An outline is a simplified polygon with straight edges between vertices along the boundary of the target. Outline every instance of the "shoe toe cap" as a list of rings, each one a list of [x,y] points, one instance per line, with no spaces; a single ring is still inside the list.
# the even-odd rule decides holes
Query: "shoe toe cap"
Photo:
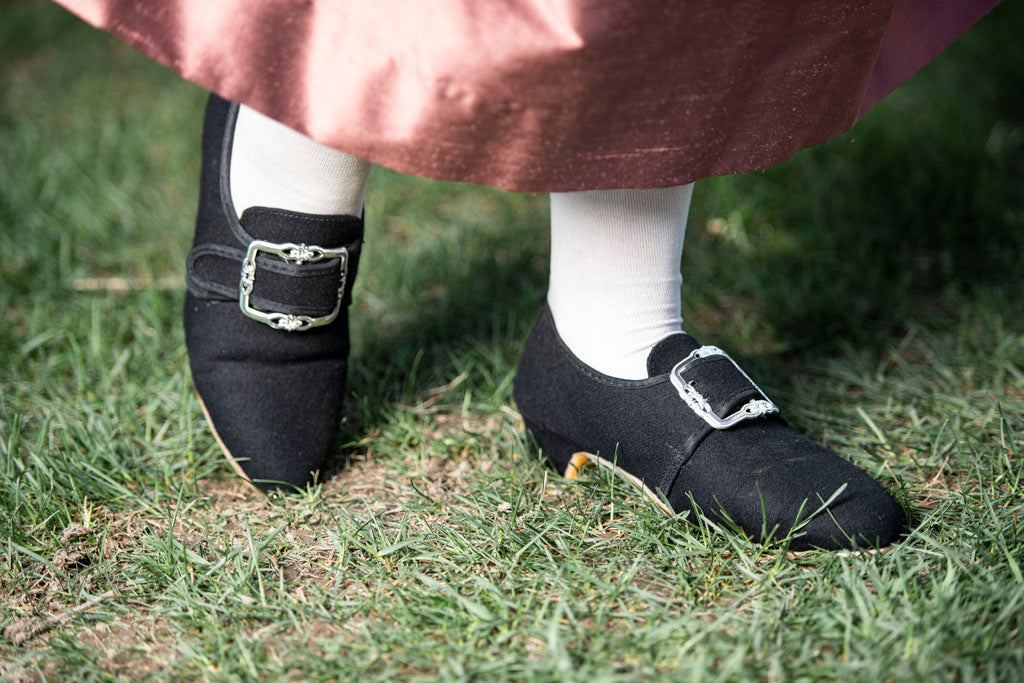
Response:
[[[684,469],[687,478],[682,487],[687,495],[691,494],[703,513],[719,521],[730,520],[759,541],[788,539],[788,547],[797,550],[813,548],[834,549],[882,547],[895,541],[904,530],[906,518],[902,508],[885,489],[862,470],[834,453],[797,434],[781,423],[767,422],[715,433],[701,447]]]
[[[237,463],[252,482],[264,490],[302,487],[313,481],[333,448],[338,425],[345,378],[344,363],[319,362],[284,366],[250,366],[243,372],[229,364],[205,369],[202,373],[194,375],[195,383],[216,436],[229,457]]]
[[[895,499],[878,484],[858,470],[861,477],[856,477],[825,509],[812,508],[811,512],[818,512],[805,523],[796,523],[790,547],[796,550],[813,548],[834,549],[875,548],[885,547],[896,541],[905,529],[905,513]]]
[[[292,333],[277,330],[241,315],[237,303],[199,300],[188,294],[185,303],[185,330],[193,381],[216,438],[230,460],[247,478],[264,490],[276,488],[299,489],[314,480],[334,446],[344,393],[348,350],[347,320],[309,331]]]

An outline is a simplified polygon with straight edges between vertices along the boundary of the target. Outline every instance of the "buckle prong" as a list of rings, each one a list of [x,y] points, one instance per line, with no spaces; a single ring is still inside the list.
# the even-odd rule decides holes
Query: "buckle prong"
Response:
[[[716,346],[703,346],[695,350],[674,366],[670,374],[670,379],[682,398],[691,409],[708,424],[715,429],[727,429],[742,421],[774,413],[780,412],[778,407],[769,399],[765,393],[729,355]],[[682,374],[693,361],[708,356],[721,356],[728,360],[763,397],[763,399],[752,399],[729,416],[722,418],[715,413],[706,397],[701,394],[692,384],[683,378]]]
[[[268,325],[273,328],[292,332],[303,331],[316,327],[327,325],[334,321],[340,313],[347,277],[348,250],[344,246],[334,249],[299,243],[275,243],[262,240],[254,240],[249,244],[242,266],[239,286],[240,292],[239,302],[242,313],[248,317]],[[334,310],[329,314],[322,316],[310,316],[271,311],[264,311],[254,308],[249,302],[253,291],[257,267],[256,258],[260,251],[275,254],[285,260],[296,264],[313,263],[334,258],[340,259],[340,280]]]

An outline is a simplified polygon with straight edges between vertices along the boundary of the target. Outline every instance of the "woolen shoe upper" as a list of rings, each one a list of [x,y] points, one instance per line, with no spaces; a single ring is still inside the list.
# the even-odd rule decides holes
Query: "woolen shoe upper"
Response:
[[[201,193],[193,247],[189,255],[184,316],[186,339],[194,383],[223,447],[253,481],[265,489],[284,484],[301,487],[313,479],[333,447],[339,421],[346,378],[349,337],[347,310],[356,273],[363,231],[363,219],[353,216],[322,216],[262,207],[248,208],[240,219],[236,216],[228,189],[231,134],[238,106],[211,95],[204,123]],[[286,314],[287,321],[331,315],[341,298],[340,314],[330,324],[300,331],[277,329],[243,314],[240,299],[243,263],[248,247],[255,239],[274,243],[347,249],[347,257],[300,262],[263,251],[256,253],[249,304],[256,310]]]
[[[887,492],[859,468],[791,430],[777,414],[746,419],[726,429],[715,429],[691,408],[671,380],[671,370],[701,345],[684,332],[668,336],[651,351],[648,362],[649,379],[624,380],[601,374],[578,359],[560,339],[547,307],[527,341],[517,370],[514,393],[517,406],[543,449],[546,439],[550,457],[565,459],[574,449],[598,455],[640,479],[647,488],[665,498],[675,512],[694,511],[694,505],[710,519],[721,522],[727,517],[757,541],[782,538],[797,526],[790,548],[841,548],[888,545],[899,535],[905,519],[901,509]],[[759,389],[727,357],[712,355],[687,365],[682,378],[707,399],[716,416],[727,416],[750,402],[764,399]],[[565,462],[554,462],[562,470]]]

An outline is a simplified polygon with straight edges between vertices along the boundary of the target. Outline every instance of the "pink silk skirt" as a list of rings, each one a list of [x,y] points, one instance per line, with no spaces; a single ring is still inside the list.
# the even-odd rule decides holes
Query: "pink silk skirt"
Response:
[[[510,190],[551,191],[674,186],[704,177],[749,171],[779,164],[803,148],[821,143],[849,129],[866,111],[936,55],[995,5],[999,0],[553,0],[374,0],[57,0],[92,24],[107,30],[195,82],[231,100],[239,101],[325,144],[387,167],[427,177],[482,183]]]

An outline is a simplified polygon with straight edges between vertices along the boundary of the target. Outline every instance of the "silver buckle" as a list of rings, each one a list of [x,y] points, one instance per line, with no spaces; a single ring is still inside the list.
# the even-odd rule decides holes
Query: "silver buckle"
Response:
[[[274,243],[255,239],[249,245],[242,266],[240,284],[240,307],[243,314],[253,319],[265,323],[273,328],[291,332],[302,331],[329,324],[336,319],[340,311],[346,284],[348,251],[345,247],[330,249],[313,245],[289,243]],[[253,290],[256,272],[256,258],[259,251],[275,254],[287,261],[298,264],[319,262],[326,259],[337,258],[341,259],[340,270],[340,280],[335,307],[332,313],[317,317],[259,310],[250,305],[250,296]]]
[[[674,366],[670,374],[670,379],[682,398],[692,410],[708,424],[715,429],[726,429],[744,420],[780,412],[778,408],[767,396],[764,392],[727,353],[715,346],[702,346],[694,351]],[[719,354],[729,360],[736,368],[764,398],[763,400],[753,399],[749,401],[732,414],[721,419],[712,409],[707,399],[681,376],[693,360]]]

